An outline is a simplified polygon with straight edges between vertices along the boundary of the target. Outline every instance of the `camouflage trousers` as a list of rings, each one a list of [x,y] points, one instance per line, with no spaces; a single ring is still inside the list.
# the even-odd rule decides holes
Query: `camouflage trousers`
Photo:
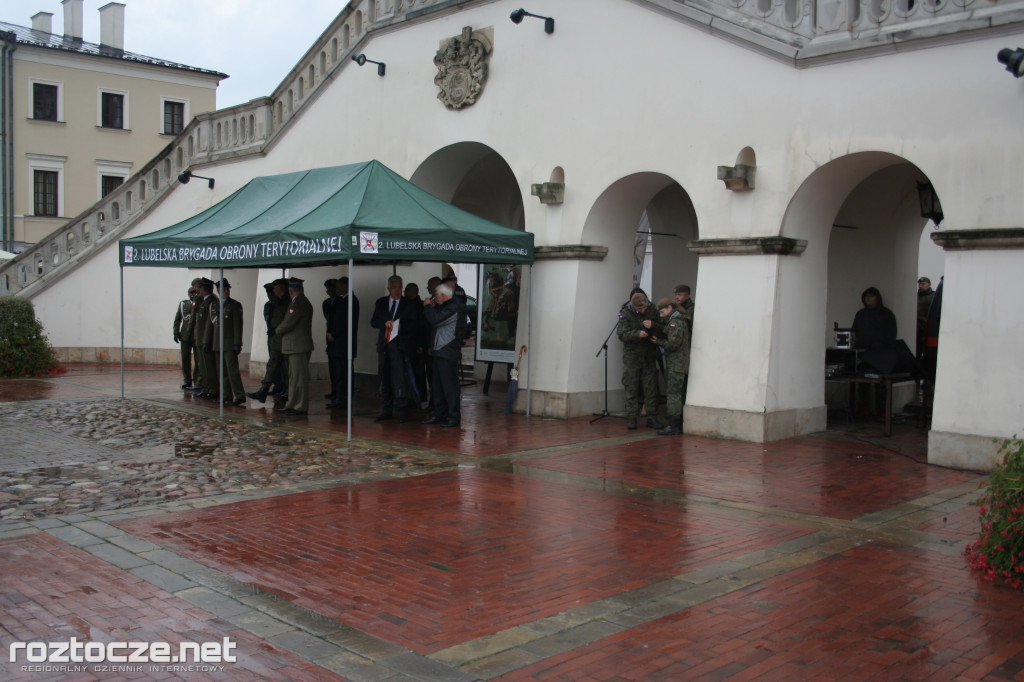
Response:
[[[648,415],[654,417],[657,412],[658,400],[656,367],[653,361],[648,364],[633,363],[627,362],[623,370],[623,377],[622,381],[625,391],[625,411],[627,416],[634,417],[640,415],[640,393],[642,388],[643,403],[646,407]]]
[[[667,415],[670,417],[681,417],[685,398],[685,393],[687,373],[669,371],[667,378]]]

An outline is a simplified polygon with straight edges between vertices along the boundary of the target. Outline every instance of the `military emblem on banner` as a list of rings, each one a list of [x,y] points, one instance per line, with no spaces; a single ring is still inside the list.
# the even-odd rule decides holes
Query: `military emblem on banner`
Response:
[[[377,254],[379,246],[378,233],[374,232],[367,232],[361,231],[359,239],[360,245],[360,252],[366,254]]]
[[[129,264],[133,262],[133,247],[130,245],[126,245],[124,248],[124,263]]]

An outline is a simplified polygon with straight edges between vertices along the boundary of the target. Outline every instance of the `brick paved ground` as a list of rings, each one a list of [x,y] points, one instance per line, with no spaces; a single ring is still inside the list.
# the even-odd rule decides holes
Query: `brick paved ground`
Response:
[[[35,672],[4,662],[11,679],[691,680],[801,679],[1024,680],[1024,595],[984,583],[968,572],[959,552],[976,531],[977,474],[926,466],[924,431],[906,422],[888,440],[874,423],[766,445],[693,438],[659,438],[650,430],[627,431],[619,419],[555,421],[504,415],[500,384],[490,399],[470,389],[461,432],[410,423],[373,424],[373,401],[360,405],[351,444],[344,438],[344,420],[318,406],[306,419],[284,418],[256,402],[216,419],[216,406],[182,395],[174,368],[130,371],[124,383],[131,402],[117,407],[121,378],[111,367],[81,366],[56,379],[0,381],[0,400],[33,427],[14,453],[0,453],[0,650],[17,641],[55,642],[69,638],[236,642],[240,660],[219,673],[183,673],[163,668],[133,672]],[[106,489],[109,509],[83,503],[75,513],[46,500],[62,479],[70,490],[84,478]],[[171,477],[158,453],[169,433],[216,439],[216,448],[193,447],[187,465]],[[33,469],[3,483],[4,473],[34,459],[62,464],[56,483]],[[324,457],[341,450],[360,466],[340,471]],[[171,495],[204,474],[217,484]],[[166,492],[132,498],[119,489],[149,490],[158,481]],[[304,475],[281,479],[281,466]]]

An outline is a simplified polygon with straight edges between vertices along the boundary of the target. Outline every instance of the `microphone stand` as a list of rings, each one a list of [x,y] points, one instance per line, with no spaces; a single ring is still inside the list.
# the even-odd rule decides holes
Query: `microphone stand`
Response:
[[[602,412],[598,413],[593,413],[596,417],[588,422],[592,424],[606,417],[613,417],[626,418],[620,415],[614,415],[609,412],[608,407],[608,342],[617,329],[617,321],[607,336],[595,357],[599,357],[603,351],[604,355],[604,408]]]

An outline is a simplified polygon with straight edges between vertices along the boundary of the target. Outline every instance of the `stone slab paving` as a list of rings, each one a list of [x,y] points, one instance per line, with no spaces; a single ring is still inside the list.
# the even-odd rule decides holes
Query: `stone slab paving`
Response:
[[[221,484],[188,496],[124,496],[117,505],[36,506],[47,480],[31,479],[0,522],[0,649],[20,640],[57,641],[79,632],[100,642],[131,633],[153,641],[212,641],[230,635],[246,661],[205,679],[481,680],[898,679],[1024,680],[1024,595],[984,583],[968,572],[959,551],[977,529],[978,475],[923,465],[924,432],[902,423],[889,441],[863,427],[764,446],[626,431],[619,420],[602,420],[599,431],[588,431],[585,419],[560,425],[507,416],[480,397],[460,434],[412,423],[380,426],[357,416],[357,432],[379,436],[345,442],[337,419],[324,412],[299,420],[277,420],[265,409],[239,410],[217,420],[216,407],[175,396],[176,372],[136,372],[126,381],[136,398],[101,417],[99,429],[75,420],[75,402],[108,409],[81,394],[110,395],[120,382],[108,371],[93,367],[28,389],[0,382],[0,401],[31,413],[41,441],[50,433],[108,454],[81,481],[135,480],[152,465],[181,458]],[[8,668],[12,679],[175,679],[184,673],[166,671],[55,673]],[[218,443],[190,458],[161,457],[160,447],[215,432]],[[368,467],[357,471],[300,467],[342,447]],[[276,456],[304,475],[269,479]],[[99,467],[147,457],[150,461],[129,471]]]

